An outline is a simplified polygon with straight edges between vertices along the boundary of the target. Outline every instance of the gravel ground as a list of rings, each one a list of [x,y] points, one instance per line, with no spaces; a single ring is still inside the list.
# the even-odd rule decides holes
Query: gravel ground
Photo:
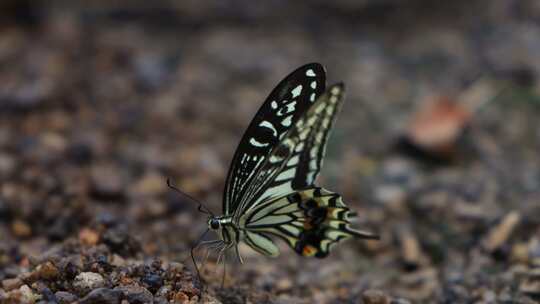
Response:
[[[312,1],[309,5],[279,1],[265,3],[174,1],[149,2],[141,1],[84,4],[80,1],[3,1],[0,9],[0,303],[322,303],[538,303],[540,299],[540,97],[540,4],[534,0],[455,1],[446,3],[416,0]],[[211,255],[202,272],[205,284],[195,274],[188,251],[206,227],[206,219],[189,200],[169,190],[164,182],[170,177],[179,188],[205,202],[215,212],[221,210],[221,191],[234,149],[255,111],[276,83],[296,67],[313,60],[325,64],[330,82],[345,81],[348,90],[347,99],[333,134],[319,184],[342,194],[359,216],[357,226],[380,233],[381,241],[347,241],[322,260],[300,258],[282,244],[282,256],[272,260],[241,247],[245,265],[229,260],[225,287],[221,288],[222,268]]]

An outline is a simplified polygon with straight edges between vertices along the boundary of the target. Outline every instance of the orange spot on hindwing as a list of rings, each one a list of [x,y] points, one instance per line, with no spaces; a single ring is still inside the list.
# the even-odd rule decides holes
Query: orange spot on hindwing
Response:
[[[317,251],[318,250],[314,247],[310,245],[306,245],[303,249],[302,251],[302,255],[305,256],[314,256]]]

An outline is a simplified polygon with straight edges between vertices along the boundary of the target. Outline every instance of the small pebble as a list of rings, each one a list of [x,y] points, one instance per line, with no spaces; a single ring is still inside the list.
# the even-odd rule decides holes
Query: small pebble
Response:
[[[91,171],[92,183],[91,194],[94,198],[102,200],[119,200],[123,198],[126,181],[121,173],[121,169],[113,166],[102,165],[98,165],[93,167]]]
[[[17,219],[13,221],[11,226],[13,231],[14,235],[21,238],[25,238],[31,236],[32,232],[32,230],[30,226],[24,221]]]
[[[46,288],[43,288],[40,292],[42,296],[42,300],[45,301],[53,303],[57,303],[58,301],[56,297],[49,288],[45,287]]]
[[[77,290],[83,293],[93,289],[99,288],[105,286],[105,281],[101,275],[97,273],[91,272],[83,272],[75,277],[73,285]]]
[[[38,266],[37,270],[39,274],[39,277],[45,280],[52,280],[58,277],[59,273],[58,268],[51,262],[49,261],[45,263],[39,266]]]
[[[99,240],[99,234],[95,231],[91,229],[87,228],[83,228],[79,233],[79,240],[80,240],[82,244],[89,246],[93,246],[97,244]]]
[[[153,299],[152,293],[145,288],[141,286],[132,284],[134,285],[121,286],[114,289],[116,291],[121,291],[123,294],[125,299],[131,304],[140,304],[151,303]]]
[[[176,303],[188,303],[189,301],[189,297],[184,293],[180,291],[180,292],[175,293],[172,300]]]
[[[10,208],[6,202],[0,198],[0,221],[10,218],[11,211]]]
[[[405,268],[410,271],[415,270],[420,266],[421,261],[422,257],[422,253],[420,245],[416,236],[409,232],[403,232],[400,236],[402,255]]]
[[[290,290],[293,286],[293,282],[288,278],[285,278],[281,279],[277,282],[276,287],[277,291],[283,291]]]
[[[202,297],[201,299],[202,303],[211,304],[220,304],[223,303],[219,301],[219,300],[212,296],[207,293],[205,293]],[[267,300],[263,302],[270,302]],[[194,298],[196,298],[195,296]]]
[[[408,300],[401,298],[397,298],[395,299],[391,299],[393,300],[389,303],[392,304],[410,304],[412,303]]]
[[[34,303],[39,297],[38,295],[34,294],[34,293],[31,288],[27,285],[22,285],[18,290],[20,294],[20,296],[21,302],[26,303]]]
[[[162,194],[167,190],[166,179],[165,177],[157,173],[148,173],[135,183],[133,189],[134,193],[138,195],[145,195],[149,196]]]
[[[497,249],[501,247],[505,243],[506,243],[509,237],[519,222],[521,218],[520,214],[516,211],[512,211],[503,218],[501,222],[497,226],[493,228],[483,242],[484,248],[491,252],[493,252]]]
[[[102,237],[104,243],[110,248],[112,252],[117,253],[123,256],[129,256],[138,251],[140,244],[124,229],[117,228],[115,229],[110,229],[105,232]]]
[[[20,288],[23,284],[24,284],[22,280],[18,278],[14,278],[10,279],[6,279],[2,281],[2,285],[5,290],[8,291],[9,291]]]
[[[111,265],[117,267],[122,267],[126,266],[126,262],[124,258],[117,254],[113,254],[110,263]]]
[[[0,176],[8,176],[13,172],[16,167],[17,163],[16,164],[16,159],[10,155],[4,153],[0,153]]]
[[[157,291],[163,284],[163,280],[160,275],[150,273],[152,274],[147,274],[142,278],[142,282],[148,286],[149,290],[153,291]]]
[[[81,304],[115,304],[120,303],[122,296],[122,292],[115,290],[107,288],[99,288],[92,291],[82,299],[78,302]],[[146,303],[151,303],[150,301]]]
[[[162,297],[155,297],[153,301],[154,304],[168,304],[169,302],[166,298]],[[203,302],[206,303],[208,302]]]
[[[171,293],[172,289],[172,286],[170,285],[164,285],[166,286],[162,286],[155,294],[155,296],[163,297],[167,297],[170,291]]]
[[[172,262],[168,264],[168,271],[169,271],[173,273],[181,273],[184,269],[184,265],[181,263],[176,262]]]
[[[382,291],[378,290],[367,290],[363,292],[362,297],[364,304],[389,304],[390,302],[390,297],[383,293]]]
[[[540,298],[540,280],[535,280],[529,279],[522,282],[519,287],[519,291],[525,294],[533,297]]]
[[[55,293],[55,296],[59,304],[67,304],[75,302],[78,298],[74,294],[67,292],[63,291],[59,291]]]

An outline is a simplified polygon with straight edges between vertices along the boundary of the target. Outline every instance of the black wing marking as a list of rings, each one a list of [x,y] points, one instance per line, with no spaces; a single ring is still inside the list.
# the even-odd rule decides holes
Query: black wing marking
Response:
[[[260,167],[258,172],[254,174],[255,178],[251,179],[250,184],[246,189],[240,205],[234,214],[235,219],[258,204],[270,199],[283,196],[296,190],[312,185],[321,167],[326,142],[333,123],[342,103],[344,94],[344,84],[335,84],[324,93],[297,122],[294,127],[285,135],[280,143],[272,150],[267,159]]]
[[[249,184],[272,150],[287,132],[308,109],[324,90],[326,78],[324,68],[319,63],[312,63],[303,66],[294,71],[278,84],[265,101],[246,130],[233,157],[225,185],[223,200],[223,214],[230,214],[235,211]]]
[[[284,240],[299,254],[305,256],[314,256],[322,259],[328,255],[333,245],[342,240],[352,237],[357,237],[367,239],[379,239],[376,235],[363,231],[352,229],[349,220],[352,215],[348,207],[344,204],[340,195],[318,187],[314,187],[292,193],[286,196],[262,203],[241,217],[240,223],[243,228],[247,244],[257,251],[269,256],[278,256],[279,250],[268,236],[275,236]]]

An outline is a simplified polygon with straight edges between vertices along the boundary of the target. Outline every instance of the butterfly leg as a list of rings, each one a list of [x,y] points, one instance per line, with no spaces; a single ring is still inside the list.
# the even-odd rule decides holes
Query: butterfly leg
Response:
[[[223,274],[221,287],[223,288],[225,284],[226,272],[226,265],[227,251],[235,244],[231,243],[224,246],[219,252],[216,264],[220,265],[219,264],[223,261]]]
[[[227,256],[227,250],[226,248],[223,254],[223,273],[221,285],[221,288],[224,288],[225,286],[226,273],[226,269],[227,261],[226,262]]]
[[[204,268],[207,261],[211,252],[212,251],[220,248],[221,245],[222,247],[222,240],[215,240],[211,241],[208,241],[202,242],[200,246],[205,246],[207,247],[206,250],[204,257],[201,263],[201,268]]]
[[[237,258],[241,265],[242,264],[244,263],[242,258],[239,252],[239,247],[237,243],[235,246],[235,250]]]
[[[190,251],[192,261],[196,270],[199,281],[203,281],[197,264],[195,259],[194,252],[198,247],[204,243],[206,242],[202,241],[206,235],[209,231],[209,229],[207,229],[198,239],[194,246],[190,248],[192,249]]]

